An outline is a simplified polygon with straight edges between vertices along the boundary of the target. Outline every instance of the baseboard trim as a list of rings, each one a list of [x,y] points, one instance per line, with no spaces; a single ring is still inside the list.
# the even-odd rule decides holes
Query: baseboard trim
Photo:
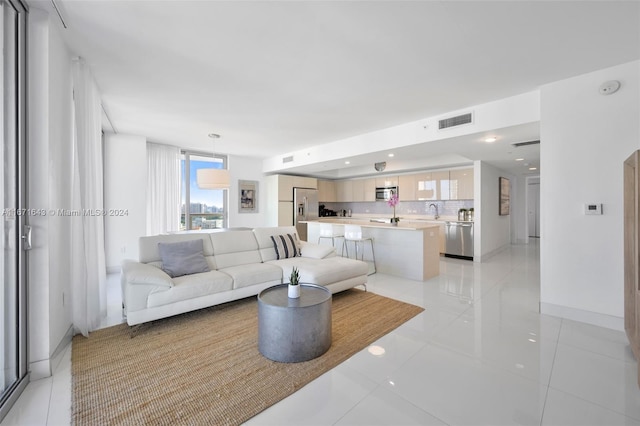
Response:
[[[540,305],[540,312],[544,314],[572,320],[586,323],[624,332],[624,318],[569,307],[541,302]]]
[[[51,377],[52,373],[51,364],[51,359],[46,359],[44,360],[37,361],[29,363],[30,380],[32,381],[41,379]]]
[[[64,351],[71,342],[74,334],[74,327],[70,326],[51,356],[47,359],[31,362],[29,363],[30,380],[36,380],[46,378],[51,376],[55,368],[57,368],[61,360],[61,357]]]

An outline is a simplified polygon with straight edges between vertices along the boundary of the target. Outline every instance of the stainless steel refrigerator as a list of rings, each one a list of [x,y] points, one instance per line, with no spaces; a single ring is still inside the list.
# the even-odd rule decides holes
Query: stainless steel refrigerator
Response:
[[[307,227],[306,223],[299,223],[302,221],[318,220],[319,214],[318,191],[316,189],[300,188],[294,188],[294,224],[297,228],[297,232],[301,240],[307,241]]]

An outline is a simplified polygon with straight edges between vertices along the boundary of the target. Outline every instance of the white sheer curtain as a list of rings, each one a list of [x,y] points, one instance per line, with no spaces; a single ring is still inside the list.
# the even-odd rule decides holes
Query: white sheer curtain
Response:
[[[106,271],[104,245],[103,192],[103,173],[101,123],[101,103],[100,94],[88,67],[82,59],[75,59],[72,63],[74,96],[73,104],[74,110],[73,166],[71,203],[73,209],[83,213],[72,221],[72,251],[71,255],[73,323],[77,331],[86,336],[98,326],[100,318],[106,315]]]
[[[180,183],[180,150],[176,147],[151,143],[147,143],[148,172],[147,189],[147,235],[155,235],[179,230],[181,212]]]

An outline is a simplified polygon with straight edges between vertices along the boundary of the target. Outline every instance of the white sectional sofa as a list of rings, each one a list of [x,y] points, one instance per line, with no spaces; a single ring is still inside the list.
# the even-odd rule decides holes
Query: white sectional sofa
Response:
[[[294,266],[300,270],[300,282],[326,286],[333,294],[359,285],[366,285],[368,269],[367,263],[337,256],[332,246],[299,242],[295,226],[205,233],[187,233],[140,237],[139,261],[127,260],[122,265],[121,280],[124,312],[129,325],[134,325],[255,295],[267,287],[287,282],[291,271]],[[287,251],[281,246],[276,249],[275,241],[290,241],[289,234],[300,243],[297,249]]]

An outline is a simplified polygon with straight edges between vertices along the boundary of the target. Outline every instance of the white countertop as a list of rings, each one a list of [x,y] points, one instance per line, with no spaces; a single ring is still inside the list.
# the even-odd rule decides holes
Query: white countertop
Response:
[[[408,221],[404,223],[401,219],[397,226],[392,226],[391,223],[370,222],[369,220],[345,217],[333,217],[329,218],[323,218],[313,221],[301,221],[301,223],[330,223],[338,225],[353,224],[369,228],[381,228],[393,230],[414,230],[412,231],[423,230],[434,227],[438,227],[441,225],[434,223],[426,223],[416,225],[416,221]]]

